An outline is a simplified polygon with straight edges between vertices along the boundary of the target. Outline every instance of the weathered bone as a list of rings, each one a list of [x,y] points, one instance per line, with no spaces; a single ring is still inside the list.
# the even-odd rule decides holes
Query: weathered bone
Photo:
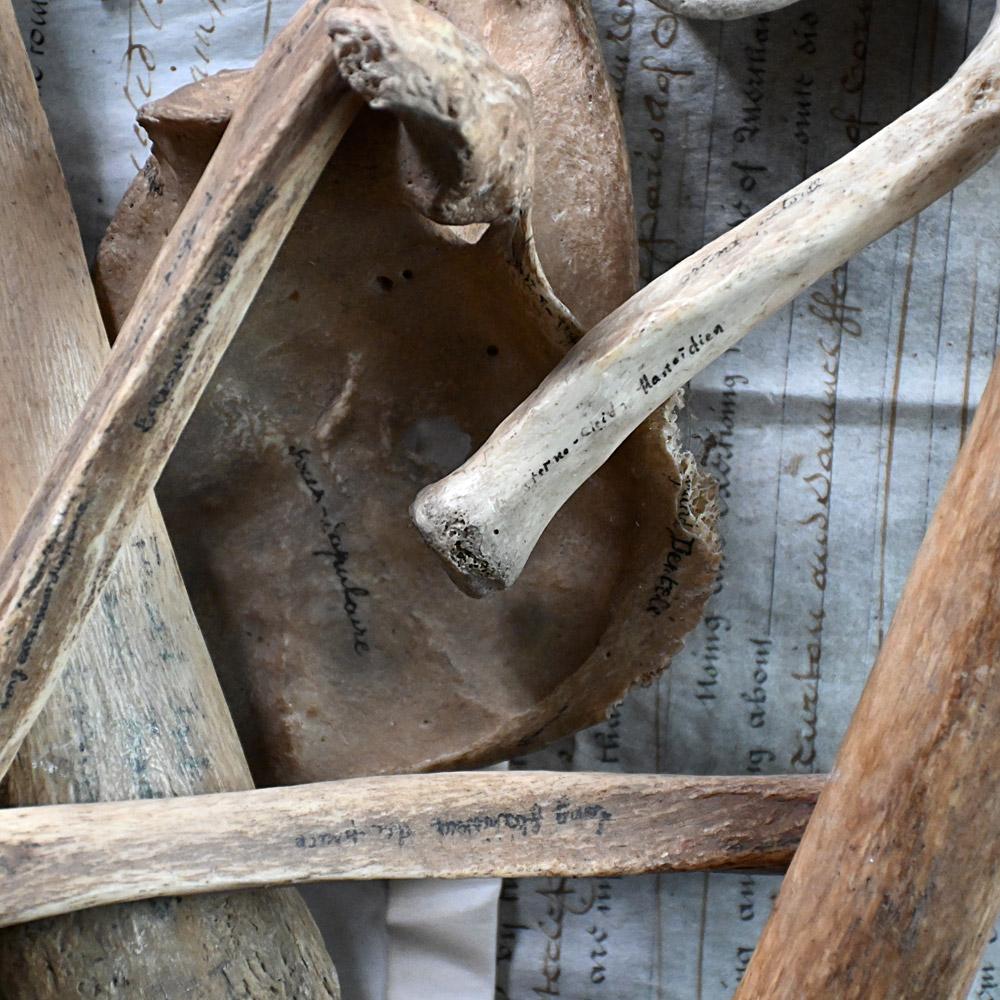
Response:
[[[67,657],[67,666],[0,787],[2,807],[200,794],[251,788],[251,776],[202,637],[195,622],[160,514],[151,500],[144,504],[105,592]],[[79,412],[106,359],[108,348],[70,199],[11,6],[0,0],[0,443],[0,546],[10,537],[74,415]],[[328,1000],[339,995],[330,958],[301,898],[292,890],[272,889],[103,907],[0,931],[0,995],[6,1000],[59,1000],[76,997],[232,1000],[233,982],[246,983],[245,999],[297,996]],[[8,871],[0,862],[0,883]]]
[[[0,561],[0,777],[5,771],[57,680],[66,650],[75,637],[187,419],[300,208],[360,104],[339,78],[320,0],[309,0],[262,56],[248,99],[237,112],[238,122],[211,163],[200,186],[166,242],[108,364]]]
[[[799,0],[657,0],[657,4],[664,9],[691,19],[720,20],[727,20],[744,18],[774,11],[794,4]]]
[[[972,424],[913,565],[889,631],[837,755],[835,767],[736,996],[740,1000],[798,1000],[804,996],[850,1000],[966,997],[1000,907],[1000,771],[994,766],[1000,753],[1000,440],[1000,363],[997,359]]]
[[[550,289],[533,248],[572,312],[596,318],[607,313],[634,289],[635,235],[620,125],[588,14],[575,0],[450,0],[444,12],[466,31],[481,32],[497,65],[530,81],[534,96],[536,170],[531,228],[517,199],[479,206],[486,233],[458,233],[415,212],[400,173],[401,128],[388,115],[362,111],[301,215],[165,470],[158,493],[183,572],[259,784],[313,781],[361,774],[477,765],[518,753],[599,720],[633,683],[662,669],[700,614],[717,561],[708,484],[672,442],[672,427],[658,415],[570,507],[517,594],[477,607],[458,595],[409,524],[406,510],[418,488],[454,468],[556,362],[581,329]],[[160,100],[143,113],[156,155],[125,197],[99,253],[97,276],[112,328],[121,322],[177,206],[184,204],[223,127],[242,78],[228,73]],[[365,26],[371,59],[403,120],[413,119],[407,79],[461,65],[471,43],[452,46],[456,58],[420,66],[421,47],[407,48],[370,3],[349,16]],[[505,187],[528,191],[525,156]],[[499,131],[484,123],[476,133],[484,143]]]
[[[287,788],[117,804],[58,806],[0,811],[0,925],[122,900],[329,879],[434,878],[628,875],[656,871],[725,870],[781,870],[788,865],[824,781],[824,776],[714,777],[528,772],[500,773],[479,772],[348,780]]]
[[[417,527],[469,593],[478,595],[513,584],[548,522],[574,492],[611,456],[638,424],[689,379],[820,276],[935,200],[988,161],[1000,141],[1000,83],[995,72],[1000,53],[1000,18],[995,16],[986,36],[947,85],[866,143],[666,273],[596,326],[458,471],[420,492],[411,510]]]

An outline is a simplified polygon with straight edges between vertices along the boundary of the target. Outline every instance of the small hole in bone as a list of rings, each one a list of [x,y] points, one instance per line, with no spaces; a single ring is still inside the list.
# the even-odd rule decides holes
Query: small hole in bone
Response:
[[[413,279],[413,274],[412,270],[408,269],[404,269],[401,273],[402,278],[407,281]]]
[[[394,283],[388,276],[380,275],[376,277],[375,281],[377,285],[382,291],[387,292],[391,291]]]
[[[496,357],[499,353],[499,348],[495,345],[489,345],[486,349],[487,355],[491,357]]]

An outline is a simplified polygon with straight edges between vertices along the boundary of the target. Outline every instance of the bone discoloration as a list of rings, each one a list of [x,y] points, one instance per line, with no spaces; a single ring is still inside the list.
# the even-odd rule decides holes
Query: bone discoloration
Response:
[[[0,815],[9,816],[33,804],[157,798],[249,789],[252,781],[205,646],[196,624],[157,508],[144,502],[118,564],[74,646],[62,656],[63,673],[0,787]],[[11,536],[47,464],[106,362],[108,350],[71,204],[10,4],[0,0],[0,235],[4,263],[0,270],[0,446],[4,472],[0,486],[0,545]],[[336,976],[315,926],[295,892],[277,889],[111,906],[53,917],[0,931],[0,994],[7,1000],[60,1000],[79,997],[232,1000],[231,975],[246,998],[337,998]],[[24,849],[0,848],[0,883],[27,862]],[[48,891],[38,883],[28,890],[40,900]]]
[[[114,901],[282,883],[334,879],[621,876],[655,871],[782,870],[789,862],[825,780],[825,776],[726,777],[522,772],[392,776],[142,803],[0,811],[0,925]]]
[[[667,441],[659,418],[644,425],[613,466],[576,497],[521,593],[484,606],[461,599],[407,522],[406,509],[415,492],[460,461],[582,332],[572,314],[604,314],[632,280],[636,243],[618,175],[624,158],[611,90],[595,73],[593,38],[578,30],[526,60],[524,39],[552,24],[574,24],[583,11],[565,0],[529,5],[490,3],[485,21],[456,3],[501,68],[513,63],[534,90],[533,143],[546,184],[524,210],[499,216],[473,241],[427,218],[409,202],[397,154],[401,125],[373,110],[359,116],[292,233],[164,476],[160,493],[191,592],[259,779],[269,782],[484,763],[597,721],[634,681],[661,671],[699,615],[718,559],[711,485]],[[121,210],[100,253],[99,276],[112,318],[124,316],[162,225],[156,216],[187,197],[184,187],[224,111],[208,109],[225,77],[182,91],[145,112],[168,194],[153,206],[140,189],[134,208]],[[558,300],[541,268],[562,260],[561,247],[583,248]],[[585,115],[593,141],[582,157],[564,164],[560,152]],[[263,428],[257,436],[229,433],[225,418],[234,408],[247,415],[242,428]],[[317,433],[334,399],[344,400],[330,440]],[[611,268],[596,247],[617,245],[626,231],[629,240]],[[658,587],[670,590],[670,601],[648,610]],[[191,135],[198,106],[206,118],[204,133]],[[676,567],[664,569],[675,550],[684,552]],[[290,706],[278,720],[272,707],[281,700]]]
[[[676,14],[693,19],[718,20],[728,20],[744,18],[775,11],[791,5],[798,0],[658,0],[659,6]]]

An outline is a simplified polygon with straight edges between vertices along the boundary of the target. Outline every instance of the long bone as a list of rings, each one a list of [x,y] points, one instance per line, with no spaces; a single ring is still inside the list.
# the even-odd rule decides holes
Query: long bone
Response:
[[[937,199],[985,163],[1000,143],[1000,15],[995,15],[984,38],[945,86],[864,144],[654,281],[590,331],[461,468],[418,494],[410,514],[426,540],[442,557],[457,583],[475,597],[513,584],[544,528],[569,497],[605,461],[640,422],[697,373],[818,278]]]
[[[67,668],[0,786],[1,807],[213,793],[252,788],[250,773],[211,661],[189,603],[157,504],[146,501],[107,588],[67,656]],[[10,2],[0,0],[0,339],[0,546],[6,543],[110,352],[91,283],[77,224],[33,74]],[[280,996],[340,997],[334,971],[319,931],[298,894],[277,889],[162,901],[160,905],[125,904],[69,914],[49,921],[0,931],[0,994],[7,1000],[38,1000],[45,997],[156,997],[160,1000],[232,1000],[232,983],[250,978],[245,1000]]]
[[[516,773],[460,773],[355,779],[281,788],[137,802],[0,810],[0,926],[116,901],[330,879],[434,878],[622,875],[671,870],[782,870],[789,863],[823,783],[825,776],[711,777],[530,772]]]
[[[677,14],[691,19],[722,20],[740,19],[774,11],[794,4],[798,0],[658,0],[658,6]]]
[[[219,148],[198,189],[168,239],[105,368],[43,484],[36,493],[0,563],[0,777],[4,774],[57,678],[60,652],[73,640],[204,385],[229,342],[292,221],[353,116],[358,102],[338,78],[320,0],[310,0],[268,48],[258,65],[251,91]]]
[[[454,158],[438,167],[448,182],[436,187],[421,174],[421,133],[415,128],[406,154],[416,199],[450,222],[471,221],[484,202],[496,201],[514,212],[524,192],[511,183],[522,174],[500,168],[524,157],[524,105],[530,97],[496,68],[480,49],[462,44],[457,32],[441,17],[407,0],[349,3],[326,15],[324,0],[310,0],[264,53],[254,72],[247,100],[241,105],[145,281],[106,368],[0,563],[0,773],[2,777],[58,676],[61,652],[70,644],[106,578],[130,528],[311,189],[360,106],[359,94],[379,90],[379,67],[368,57],[372,31],[404,24],[409,32],[395,35],[392,44],[433,45],[441,57],[441,80],[408,79],[428,100],[425,128],[436,110],[443,121],[454,102],[463,106],[462,122],[452,124]],[[498,155],[477,155],[482,144]],[[393,94],[378,95],[391,106]]]

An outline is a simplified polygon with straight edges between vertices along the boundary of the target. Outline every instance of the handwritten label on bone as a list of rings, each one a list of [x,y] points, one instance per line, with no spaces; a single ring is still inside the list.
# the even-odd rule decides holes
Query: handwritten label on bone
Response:
[[[334,522],[325,501],[325,492],[321,487],[308,462],[311,450],[290,445],[288,449],[300,478],[320,511],[320,526],[329,547],[314,551],[312,555],[330,559],[336,576],[343,594],[343,609],[352,631],[354,652],[360,656],[370,651],[367,639],[367,627],[363,625],[359,615],[358,599],[369,596],[369,590],[352,583],[348,571],[349,553],[344,544],[342,534],[345,522]]]

